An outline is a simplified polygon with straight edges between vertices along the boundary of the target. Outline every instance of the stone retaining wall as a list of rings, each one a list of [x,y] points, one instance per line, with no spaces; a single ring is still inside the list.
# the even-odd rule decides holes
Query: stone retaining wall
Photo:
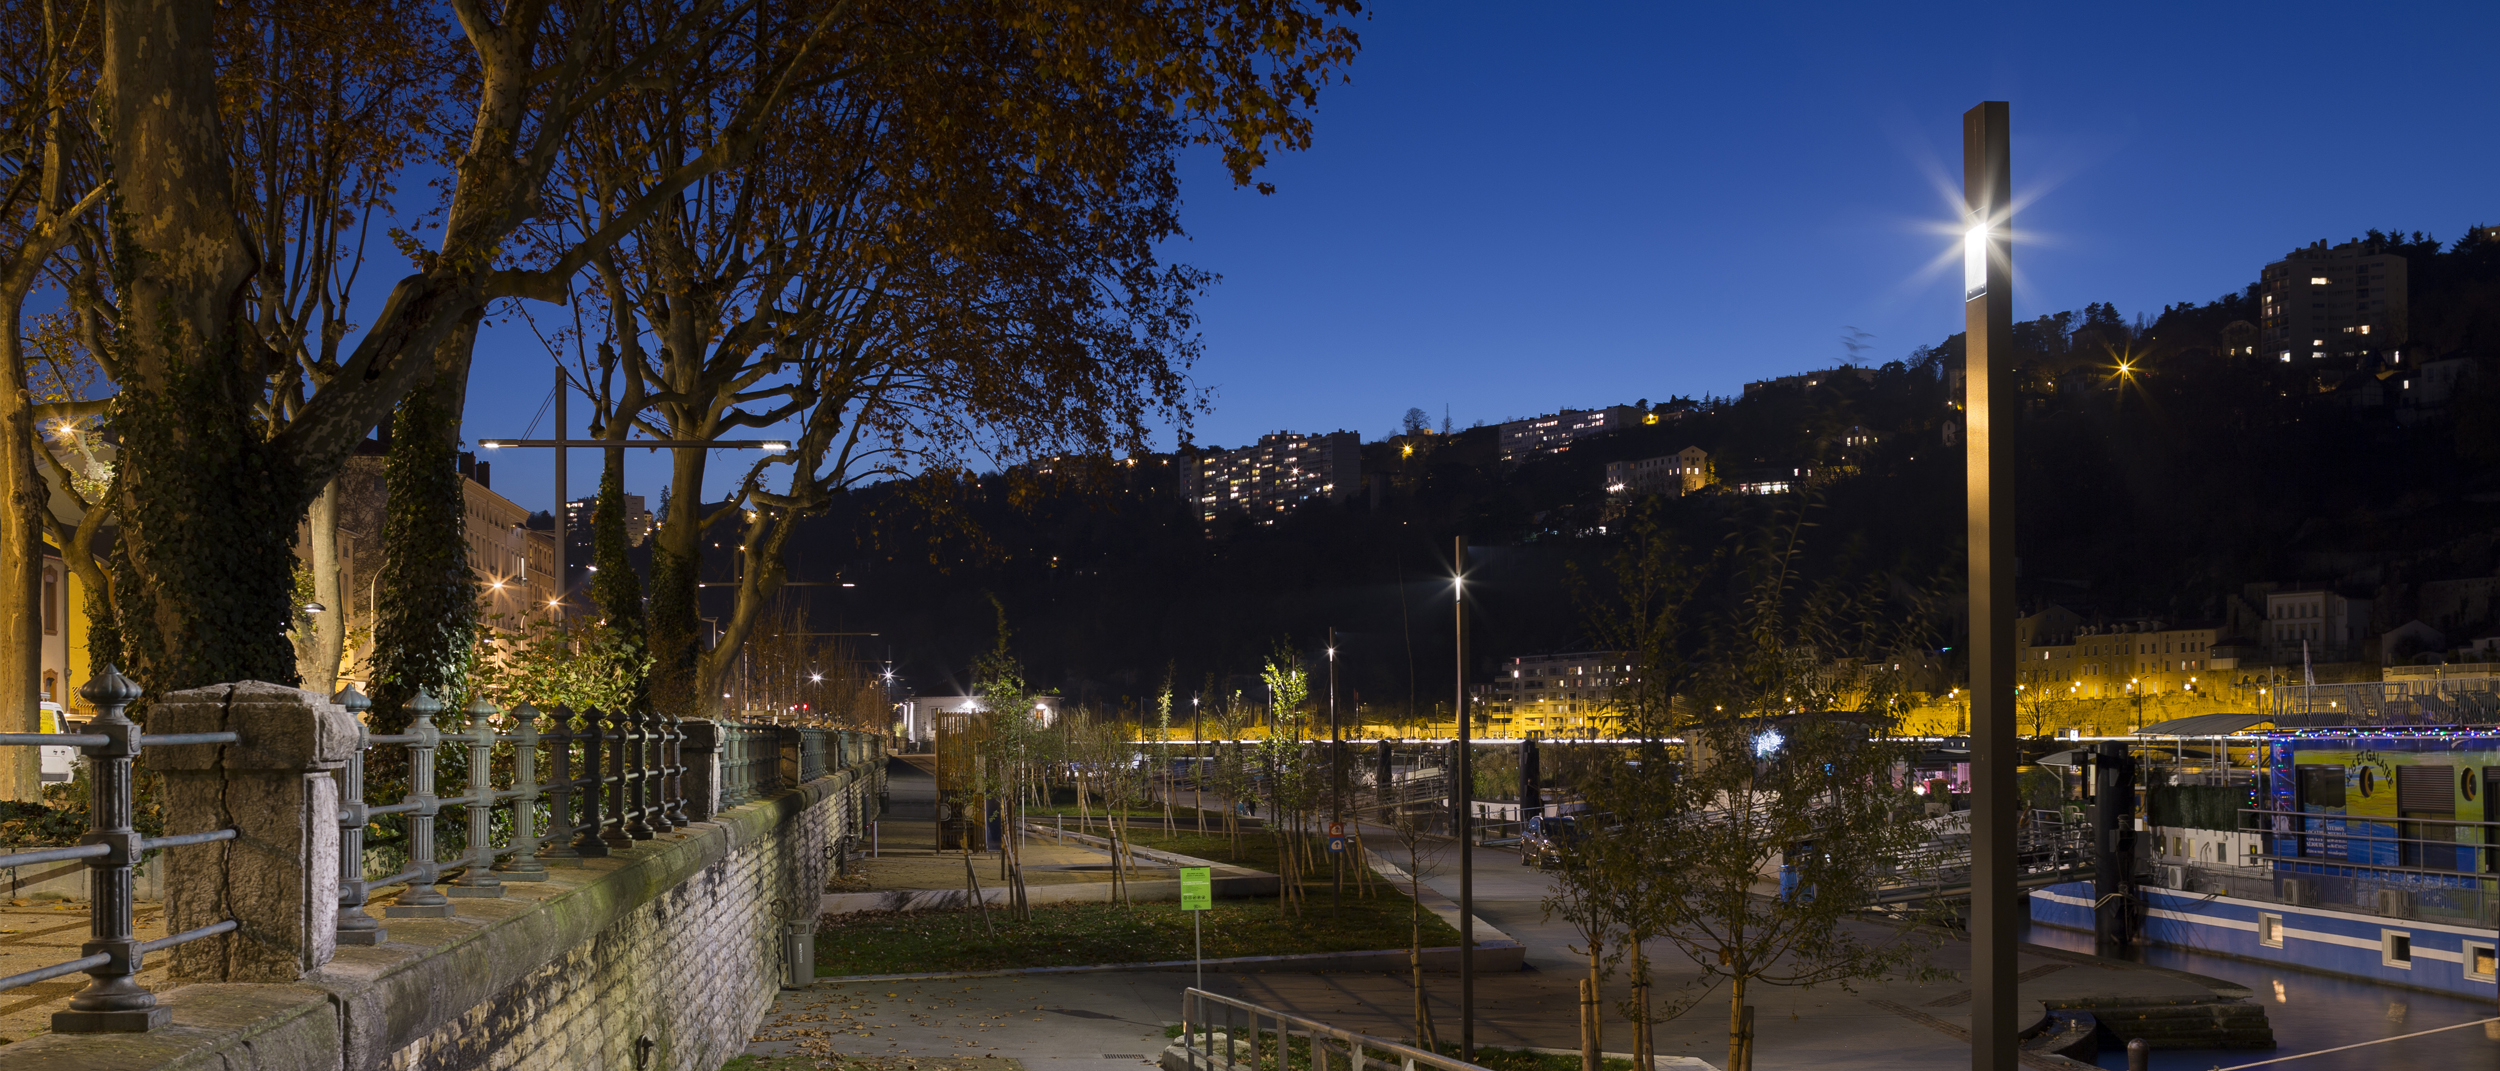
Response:
[[[506,898],[461,900],[458,918],[388,920],[389,940],[377,946],[341,948],[332,962],[289,985],[182,985],[164,994],[173,1024],[147,1035],[46,1035],[0,1048],[0,1064],[19,1071],[200,1067],[292,1071],[443,1071],[580,1068],[713,1071],[744,1049],[784,977],[783,932],[787,922],[812,923],[836,839],[863,830],[883,787],[881,762],[854,767],[578,867],[551,867],[546,883],[515,883]]]

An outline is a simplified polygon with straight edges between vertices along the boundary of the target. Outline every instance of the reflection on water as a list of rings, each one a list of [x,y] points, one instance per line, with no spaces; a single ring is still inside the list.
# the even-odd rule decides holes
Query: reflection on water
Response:
[[[2154,1071],[2201,1071],[2364,1042],[2494,1016],[2494,1005],[2445,995],[2409,991],[2162,946],[2138,947],[2133,958],[2152,965],[2228,980],[2250,988],[2253,1000],[2265,1002],[2278,1048],[2271,1052],[2252,1050],[2155,1051],[2151,1065]],[[2376,1071],[2387,1068],[2500,1069],[2500,1022],[2270,1065],[2265,1071]],[[2047,927],[2028,927],[2023,941],[2089,954],[2093,942],[2088,934]],[[2100,1056],[2100,1067],[2124,1069],[2124,1049],[2108,1048]]]

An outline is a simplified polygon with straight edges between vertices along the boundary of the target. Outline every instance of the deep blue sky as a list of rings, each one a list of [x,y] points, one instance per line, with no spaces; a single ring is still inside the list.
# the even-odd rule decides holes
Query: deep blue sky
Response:
[[[1868,361],[1891,360],[1960,329],[1958,262],[1951,234],[1960,177],[1959,115],[1983,98],[2012,102],[2018,319],[2108,300],[2129,317],[2243,288],[2263,263],[2313,239],[2345,240],[2372,228],[2428,231],[2444,240],[2500,215],[2500,4],[1942,4],[1905,16],[1901,5],[1487,4],[1390,0],[1370,12],[1352,82],[1322,95],[1313,150],[1277,159],[1273,197],[1232,189],[1209,156],[1191,159],[1183,216],[1192,236],[1169,253],[1224,277],[1201,303],[1206,356],[1195,372],[1215,404],[1195,429],[1199,443],[1235,446],[1271,430],[1354,430],[1377,439],[1412,405],[1467,425],[1574,407],[1737,391],[1745,380],[1830,366],[1848,326],[1872,334]],[[533,340],[499,331],[482,351],[469,409],[469,437],[518,434],[547,390],[546,358]],[[543,450],[497,467],[496,489],[537,508],[548,498]],[[631,489],[656,495],[666,469],[638,461]],[[594,488],[593,457],[575,462],[573,493]]]

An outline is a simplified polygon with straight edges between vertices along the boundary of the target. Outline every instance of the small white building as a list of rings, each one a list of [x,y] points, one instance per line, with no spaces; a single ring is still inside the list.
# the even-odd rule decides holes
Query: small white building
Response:
[[[986,709],[980,697],[967,695],[933,696],[913,695],[904,698],[897,703],[896,714],[901,739],[909,744],[933,744],[941,715],[955,713],[977,713]],[[1034,713],[1042,727],[1047,728],[1055,725],[1059,718],[1061,699],[1054,696],[1037,697]]]

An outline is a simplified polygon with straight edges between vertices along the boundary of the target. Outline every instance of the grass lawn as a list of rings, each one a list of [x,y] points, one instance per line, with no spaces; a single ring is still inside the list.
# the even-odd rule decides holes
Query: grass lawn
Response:
[[[1034,907],[1030,922],[1014,922],[1002,908],[990,910],[994,934],[984,927],[978,912],[861,913],[824,917],[816,933],[818,977],[1182,960],[1192,957],[1192,914],[1167,901],[1131,905],[1079,904]],[[1330,906],[1330,885],[1324,867],[1304,888],[1307,898],[1299,916],[1281,915],[1276,898],[1218,900],[1201,920],[1206,958],[1405,948],[1410,942],[1410,899],[1387,882],[1373,881],[1371,897],[1358,896],[1350,873],[1341,913]],[[1141,844],[1224,862],[1235,861],[1223,837],[1185,833],[1169,837],[1136,829]],[[1277,855],[1273,838],[1256,832],[1244,836],[1243,865],[1273,871]],[[1421,914],[1425,947],[1455,945],[1457,931],[1428,911]]]

